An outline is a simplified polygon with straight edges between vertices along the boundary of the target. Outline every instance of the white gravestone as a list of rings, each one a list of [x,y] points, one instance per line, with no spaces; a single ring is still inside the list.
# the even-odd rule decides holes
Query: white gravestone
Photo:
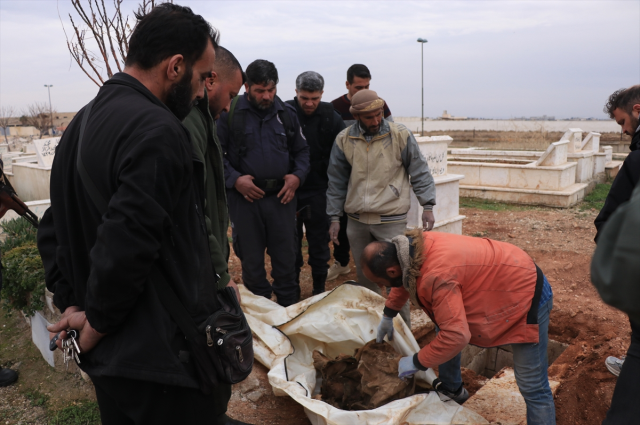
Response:
[[[447,149],[452,140],[451,136],[433,136],[431,137],[420,137],[416,138],[420,151],[426,159],[436,187],[436,205],[433,210],[436,221],[434,230],[450,233],[462,234],[462,221],[464,217],[459,214],[459,181],[465,176],[448,174],[447,167]],[[407,222],[407,227],[412,228],[422,227],[422,217],[423,209],[412,190],[411,195],[411,207],[408,213]]]
[[[45,168],[51,168],[55,154],[55,150],[61,138],[57,137],[55,138],[50,138],[34,140],[34,144],[36,149],[36,154],[38,158],[38,163],[40,167]]]

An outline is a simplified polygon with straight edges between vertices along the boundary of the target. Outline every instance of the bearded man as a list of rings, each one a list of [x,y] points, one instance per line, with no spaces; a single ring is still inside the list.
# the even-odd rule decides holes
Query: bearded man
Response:
[[[381,290],[363,274],[360,259],[364,248],[372,241],[390,241],[393,237],[404,234],[410,202],[410,193],[412,189],[423,208],[423,229],[427,231],[433,228],[435,220],[432,210],[435,203],[435,185],[426,160],[422,154],[412,133],[404,125],[391,122],[383,118],[385,102],[373,90],[363,89],[352,97],[350,110],[357,121],[339,134],[332,149],[328,171],[327,213],[331,218],[330,237],[334,244],[339,244],[340,218],[345,212],[349,219],[347,234],[357,269],[358,284],[376,292]],[[409,303],[402,308],[401,316],[409,326]]]
[[[594,222],[597,232],[595,239],[597,244],[603,228],[611,216],[620,206],[629,201],[634,189],[640,180],[640,85],[635,85],[628,88],[618,90],[610,96],[604,110],[612,118],[621,126],[621,130],[627,135],[632,137],[630,148],[631,152],[625,160],[612,185],[603,207]],[[614,392],[609,410],[603,424],[627,424],[636,423],[640,410],[636,397],[640,375],[640,323],[630,318],[631,332],[631,342],[625,358],[607,357],[605,364],[609,371],[619,377]]]
[[[468,343],[485,348],[510,344],[513,355],[515,379],[526,404],[527,425],[555,425],[555,408],[547,372],[547,354],[549,317],[553,304],[552,288],[543,273],[526,253],[516,246],[503,242],[438,232],[425,232],[415,229],[386,242],[373,242],[366,247],[362,256],[362,266],[367,277],[382,287],[392,288],[384,308],[383,317],[378,328],[377,342],[382,342],[384,338],[393,339],[394,330],[392,320],[407,300],[423,310],[436,325],[437,337],[415,354],[400,358],[398,365],[399,378],[403,378],[438,365],[439,376],[433,387],[440,393],[462,405],[469,396],[461,377],[461,352]]]
[[[218,387],[207,395],[199,389],[197,368],[184,334],[158,297],[157,288],[166,280],[195,321],[209,316],[219,309],[215,296],[215,273],[209,253],[208,240],[202,216],[203,164],[194,159],[189,132],[181,123],[204,92],[205,81],[213,71],[218,34],[205,19],[186,7],[163,2],[144,15],[137,15],[138,21],[131,36],[124,71],[116,74],[101,87],[95,99],[74,118],[58,145],[51,172],[51,207],[46,211],[38,231],[38,244],[45,270],[46,285],[53,294],[53,302],[63,313],[62,320],[48,328],[52,335],[59,332],[58,349],[69,328],[79,330],[79,367],[92,377],[103,425],[181,424],[225,424],[224,412],[217,412]]]
[[[288,306],[299,301],[300,293],[296,278],[295,260],[296,256],[296,191],[306,178],[310,167],[309,148],[300,127],[295,108],[282,102],[277,95],[278,73],[273,63],[265,60],[256,60],[246,68],[245,94],[232,100],[229,112],[223,112],[218,121],[218,137],[224,153],[225,181],[233,235],[233,249],[242,263],[242,280],[246,287],[254,293],[270,299],[274,292],[280,305]],[[271,258],[273,285],[267,280],[264,258],[265,250]]]

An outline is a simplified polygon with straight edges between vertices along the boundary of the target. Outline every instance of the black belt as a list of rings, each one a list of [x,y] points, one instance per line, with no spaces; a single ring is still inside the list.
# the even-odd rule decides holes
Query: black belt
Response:
[[[543,285],[544,285],[544,277],[543,273],[540,268],[536,264],[536,270],[537,276],[535,290],[530,309],[527,315],[526,324],[538,324],[538,317],[539,303],[541,298]]]
[[[284,179],[253,179],[254,185],[266,192],[279,192],[284,186]]]

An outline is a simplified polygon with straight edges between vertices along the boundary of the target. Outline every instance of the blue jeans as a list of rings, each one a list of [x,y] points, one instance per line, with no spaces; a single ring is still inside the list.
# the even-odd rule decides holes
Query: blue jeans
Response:
[[[531,343],[511,344],[513,353],[514,371],[516,381],[527,406],[527,425],[556,425],[555,407],[551,390],[549,384],[547,371],[548,367],[547,353],[549,316],[553,305],[553,298],[538,309],[539,343]],[[439,378],[447,388],[453,391],[457,390],[463,384],[460,367],[461,353],[439,367]]]

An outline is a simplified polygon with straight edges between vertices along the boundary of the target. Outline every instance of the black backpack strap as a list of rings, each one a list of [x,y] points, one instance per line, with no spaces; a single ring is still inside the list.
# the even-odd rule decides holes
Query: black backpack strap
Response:
[[[234,154],[234,155],[227,156],[233,168],[238,169],[239,167],[239,159],[246,156],[247,146],[245,136],[245,122],[246,114],[244,110],[240,110],[236,111],[236,107],[240,97],[239,95],[232,100],[227,121],[229,131],[230,139],[229,145]]]
[[[295,128],[287,105],[276,95],[274,99],[282,109],[278,111],[278,115],[283,124],[285,131],[289,153],[293,148],[296,139]]]
[[[151,277],[157,284],[153,285],[161,302],[186,337],[194,342],[205,337],[199,334],[197,327],[193,319],[180,301],[168,282],[162,274],[156,264],[151,269]],[[77,166],[80,178],[93,203],[102,215],[107,211],[108,202],[100,193],[88,173],[84,165],[81,155],[81,149],[86,126],[95,98],[85,108],[82,119],[78,141]],[[163,248],[160,249],[160,260],[163,261],[167,260],[163,254]],[[216,298],[216,306],[219,310],[218,300]]]

